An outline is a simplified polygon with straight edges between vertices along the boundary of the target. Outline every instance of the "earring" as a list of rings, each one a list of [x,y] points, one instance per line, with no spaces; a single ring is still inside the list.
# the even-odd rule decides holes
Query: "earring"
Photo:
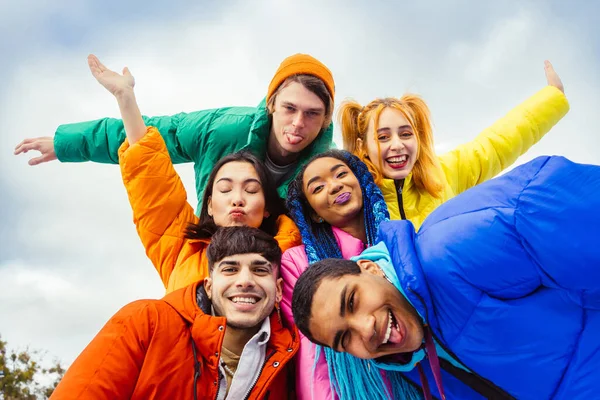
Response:
[[[321,217],[319,217],[317,221],[319,223],[323,223],[324,221],[325,220]]]

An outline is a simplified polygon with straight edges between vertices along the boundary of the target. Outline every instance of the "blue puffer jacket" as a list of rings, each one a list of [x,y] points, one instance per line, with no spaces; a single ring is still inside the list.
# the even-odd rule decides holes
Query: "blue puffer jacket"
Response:
[[[408,221],[384,222],[380,228],[380,237],[388,248],[401,290],[431,328],[441,362],[443,388],[448,399],[495,398],[542,399],[587,399],[600,397],[600,167],[573,163],[561,157],[540,157],[496,179],[484,183],[445,203],[429,216],[417,235]],[[434,397],[439,397],[428,362],[422,362]],[[404,373],[419,385],[419,374],[416,368]],[[398,369],[388,363],[383,368]]]

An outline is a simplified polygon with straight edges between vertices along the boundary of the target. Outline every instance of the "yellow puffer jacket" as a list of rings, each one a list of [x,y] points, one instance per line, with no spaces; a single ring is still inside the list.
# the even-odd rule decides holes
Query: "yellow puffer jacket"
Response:
[[[494,177],[512,164],[533,145],[539,141],[569,110],[569,104],[564,94],[558,89],[552,86],[547,86],[508,113],[508,114],[478,135],[476,139],[457,148],[439,157],[444,178],[443,189],[440,198],[435,198],[425,191],[420,191],[415,187],[410,175],[405,179],[401,195],[402,209],[399,205],[399,197],[392,179],[384,179],[380,187],[389,210],[391,219],[409,219],[417,230],[429,214],[442,203],[476,185]]]
[[[180,178],[173,167],[165,142],[156,128],[149,127],[145,136],[131,147],[126,139],[119,149],[119,161],[123,179],[133,211],[135,225],[146,252],[159,274],[168,293],[187,286],[208,276],[208,266],[206,250],[211,240],[188,239],[184,238],[184,231],[189,222],[198,223],[198,218],[187,201],[187,194]],[[278,232],[275,238],[278,242],[282,252],[301,243],[301,236],[299,230],[291,219],[283,215],[278,218]]]

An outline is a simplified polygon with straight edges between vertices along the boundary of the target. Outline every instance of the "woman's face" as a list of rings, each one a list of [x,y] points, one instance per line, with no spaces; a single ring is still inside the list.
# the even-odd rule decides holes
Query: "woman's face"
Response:
[[[243,161],[233,161],[222,166],[216,175],[212,188],[212,194],[208,200],[208,213],[213,219],[217,226],[249,226],[257,228],[261,226],[264,218],[268,217],[268,213],[265,207],[265,198],[261,182],[255,169],[250,163]]]
[[[303,186],[302,190],[308,202],[316,214],[313,219],[320,217],[331,225],[340,228],[342,228],[361,216],[363,205],[363,199],[359,181],[345,162],[333,157],[323,157],[315,160],[306,167],[302,178]]]
[[[412,170],[417,160],[418,152],[418,144],[416,136],[410,124],[401,112],[393,108],[387,107],[380,114],[377,131],[375,132],[374,116],[369,122],[366,137],[366,147],[369,158],[374,165],[378,168],[382,168],[381,172],[385,178],[397,180],[406,178]],[[379,143],[379,153],[377,141]]]

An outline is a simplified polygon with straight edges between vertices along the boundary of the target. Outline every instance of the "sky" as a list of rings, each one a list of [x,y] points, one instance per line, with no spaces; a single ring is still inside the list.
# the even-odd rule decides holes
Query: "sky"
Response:
[[[298,52],[309,53],[327,64],[336,80],[336,104],[349,97],[364,104],[376,97],[397,96],[410,92],[421,94],[431,108],[437,152],[441,153],[467,141],[547,84],[542,63],[549,58],[563,81],[571,109],[567,116],[516,164],[544,154],[562,155],[578,162],[600,164],[600,130],[595,119],[600,109],[600,3],[584,1],[466,1],[316,1],[257,0],[253,1],[176,1],[167,2],[67,0],[56,2],[42,0],[3,1],[0,5],[0,178],[0,333],[11,347],[43,349],[48,357],[70,364],[104,324],[124,304],[142,298],[161,298],[165,291],[136,234],[131,211],[117,166],[88,163],[63,164],[56,161],[34,167],[26,165],[30,155],[13,156],[14,146],[26,137],[52,136],[58,124],[118,116],[117,101],[94,80],[87,67],[86,55],[93,52],[110,68],[119,71],[127,65],[136,79],[136,96],[144,115],[166,115],[224,106],[258,104],[265,95],[270,79],[283,58]],[[196,206],[192,164],[176,166],[188,190],[188,201]],[[342,144],[336,127],[336,143]]]

